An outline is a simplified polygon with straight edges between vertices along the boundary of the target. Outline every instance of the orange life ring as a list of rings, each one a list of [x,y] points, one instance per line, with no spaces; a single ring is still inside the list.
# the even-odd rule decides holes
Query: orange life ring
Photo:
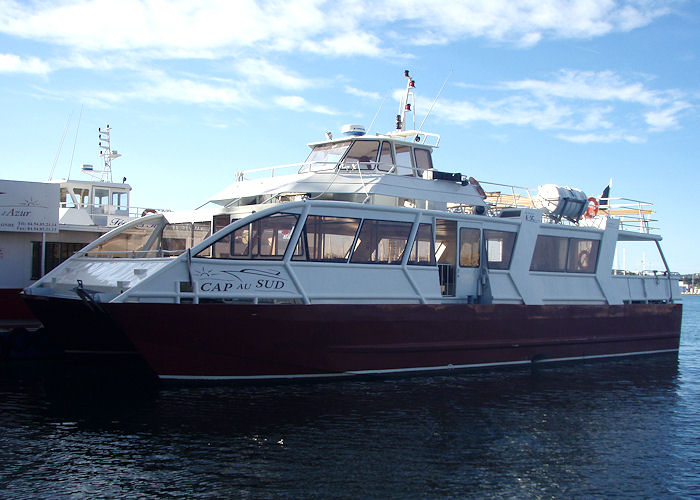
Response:
[[[144,209],[141,215],[143,217],[149,214],[155,214],[156,212],[156,210],[154,209]]]
[[[478,194],[483,198],[485,199],[486,198],[486,194],[485,192],[476,179],[472,177],[469,177],[469,183],[473,185],[476,189]]]
[[[598,200],[594,197],[589,197],[588,200],[589,204],[585,213],[584,217],[588,219],[596,217],[598,213],[599,208],[599,204]]]

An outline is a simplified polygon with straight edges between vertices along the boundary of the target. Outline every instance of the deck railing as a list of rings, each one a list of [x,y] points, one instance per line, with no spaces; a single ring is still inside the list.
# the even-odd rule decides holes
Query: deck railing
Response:
[[[650,233],[659,229],[653,224],[659,221],[654,218],[653,203],[620,197],[610,198],[596,198],[599,204],[597,216],[589,218],[583,217],[575,222],[564,219],[556,222],[571,225],[582,225],[590,227],[604,227],[605,221],[609,216],[620,220],[620,229],[630,231],[644,233]],[[538,189],[486,182],[479,183],[485,188],[487,197],[486,201],[489,205],[489,211],[494,215],[498,215],[503,209],[514,208],[535,208],[535,199]],[[545,222],[555,222],[550,218],[545,217]]]

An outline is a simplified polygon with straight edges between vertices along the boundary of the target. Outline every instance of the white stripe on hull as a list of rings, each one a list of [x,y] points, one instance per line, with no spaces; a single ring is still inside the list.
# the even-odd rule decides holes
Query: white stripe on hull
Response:
[[[518,361],[454,365],[408,368],[373,370],[366,370],[350,371],[339,373],[306,374],[272,375],[228,376],[168,375],[158,375],[161,380],[193,380],[214,381],[237,380],[278,380],[347,377],[358,375],[389,374],[432,371],[438,371],[473,368],[479,368],[522,365],[532,364],[534,362],[526,359],[525,361]],[[539,363],[584,360],[600,358],[607,358],[678,352],[678,349],[668,349],[664,350],[645,351],[597,355],[544,359],[534,361],[535,364]]]

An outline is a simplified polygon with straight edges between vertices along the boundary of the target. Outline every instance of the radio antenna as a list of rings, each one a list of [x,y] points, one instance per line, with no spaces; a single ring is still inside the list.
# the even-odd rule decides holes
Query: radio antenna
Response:
[[[427,119],[441,94],[443,90],[451,76],[453,72],[453,69],[451,69],[448,75],[439,91],[430,107],[428,112],[421,123],[418,129],[420,132],[422,129],[423,125]]]
[[[374,117],[367,130],[366,134],[370,134],[369,133],[379,114],[386,100],[391,92],[391,88],[390,90],[388,90],[377,111]]]

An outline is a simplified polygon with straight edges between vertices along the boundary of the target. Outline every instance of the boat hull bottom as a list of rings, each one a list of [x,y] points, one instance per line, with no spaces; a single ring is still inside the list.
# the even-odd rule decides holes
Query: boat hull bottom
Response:
[[[75,355],[129,354],[135,355],[136,351],[133,345],[122,331],[109,317],[101,306],[87,303],[81,300],[30,295],[23,295],[22,298],[27,307],[39,318],[44,326],[51,346],[68,354]]]
[[[678,304],[639,304],[612,306],[549,305],[545,306],[503,305],[411,305],[403,304],[369,305],[329,304],[317,305],[130,304],[102,304],[109,316],[130,339],[132,343],[158,376],[166,380],[237,380],[300,379],[429,372],[462,369],[661,353],[678,351],[682,306]]]

